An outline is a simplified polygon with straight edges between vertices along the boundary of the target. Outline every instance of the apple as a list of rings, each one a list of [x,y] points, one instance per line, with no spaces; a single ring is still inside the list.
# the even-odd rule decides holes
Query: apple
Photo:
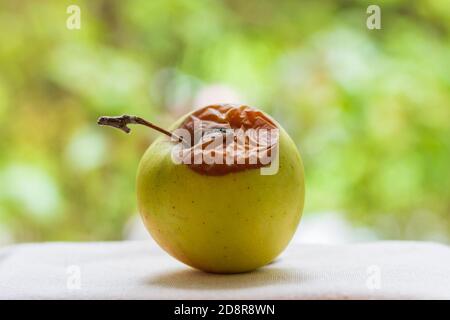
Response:
[[[237,273],[250,271],[270,263],[285,249],[295,232],[300,220],[304,204],[304,175],[301,157],[294,143],[282,127],[262,111],[244,106],[220,105],[205,107],[183,117],[170,128],[172,132],[181,127],[186,127],[193,114],[212,123],[218,123],[248,129],[265,121],[278,129],[278,170],[276,174],[268,175],[261,174],[261,166],[229,166],[217,163],[216,168],[226,170],[202,170],[198,166],[174,163],[173,158],[174,139],[168,137],[171,133],[161,136],[148,148],[140,162],[137,174],[137,193],[138,207],[144,223],[151,235],[162,248],[178,260],[194,268],[213,273]],[[234,112],[233,119],[225,119],[222,115]],[[211,112],[220,114],[218,119],[211,118]]]

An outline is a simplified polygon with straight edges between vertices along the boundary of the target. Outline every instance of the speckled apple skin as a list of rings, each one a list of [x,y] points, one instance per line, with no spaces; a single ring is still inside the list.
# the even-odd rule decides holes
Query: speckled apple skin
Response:
[[[170,157],[173,144],[167,136],[161,136],[148,148],[140,162],[137,175],[137,197],[139,210],[146,227],[157,243],[173,257],[190,266],[207,272],[218,273],[237,273],[250,271],[270,263],[285,249],[297,229],[304,206],[304,173],[301,157],[293,141],[277,122],[280,132],[279,149],[279,171],[274,175],[261,175],[259,169],[246,170],[221,176],[211,176],[199,174],[182,164],[175,165]],[[171,127],[178,128],[185,116]]]

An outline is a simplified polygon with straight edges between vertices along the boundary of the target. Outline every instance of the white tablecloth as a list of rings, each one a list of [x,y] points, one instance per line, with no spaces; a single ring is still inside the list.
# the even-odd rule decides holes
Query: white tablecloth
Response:
[[[328,245],[292,244],[274,263],[251,273],[232,275],[216,275],[194,270],[171,258],[151,241],[127,241],[123,242],[26,244],[0,248],[0,298],[5,299],[316,299],[372,299],[427,298],[450,299],[450,251],[448,246],[432,243],[410,242],[375,242],[371,243],[333,246]]]

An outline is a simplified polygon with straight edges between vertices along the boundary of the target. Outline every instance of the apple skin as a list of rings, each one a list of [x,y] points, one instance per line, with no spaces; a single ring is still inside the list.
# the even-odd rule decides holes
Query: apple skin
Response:
[[[199,174],[183,164],[173,164],[171,157],[171,151],[173,144],[167,136],[161,136],[148,148],[140,162],[137,175],[137,195],[139,211],[146,227],[157,243],[173,257],[190,266],[207,272],[218,273],[237,273],[250,271],[270,263],[285,249],[295,232],[300,220],[304,204],[304,175],[301,157],[294,143],[281,126],[275,122],[279,129],[279,171],[274,175],[261,175],[259,169],[253,169],[217,176]],[[179,127],[184,118],[173,125],[171,129]]]

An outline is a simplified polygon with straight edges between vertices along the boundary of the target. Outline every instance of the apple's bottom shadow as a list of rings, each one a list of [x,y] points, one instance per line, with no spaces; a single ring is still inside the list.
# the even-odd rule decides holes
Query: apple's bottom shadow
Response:
[[[176,289],[195,290],[232,290],[259,287],[285,283],[301,283],[306,281],[305,274],[296,269],[291,269],[272,267],[266,267],[248,273],[232,274],[217,274],[207,273],[192,269],[181,270],[162,273],[145,279],[145,284],[149,286],[153,286]]]

